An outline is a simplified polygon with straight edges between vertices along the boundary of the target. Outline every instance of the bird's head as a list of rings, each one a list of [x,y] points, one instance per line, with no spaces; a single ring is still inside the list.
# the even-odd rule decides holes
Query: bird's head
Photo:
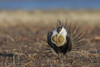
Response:
[[[63,44],[66,43],[66,39],[67,33],[65,28],[61,26],[60,26],[56,28],[55,28],[53,32],[53,34],[51,38],[51,41],[58,47],[65,45]]]

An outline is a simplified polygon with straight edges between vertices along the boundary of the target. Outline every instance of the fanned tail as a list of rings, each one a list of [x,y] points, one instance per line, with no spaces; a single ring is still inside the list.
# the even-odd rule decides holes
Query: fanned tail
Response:
[[[73,43],[73,46],[80,46],[85,44],[86,42],[84,38],[85,36],[85,32],[82,28],[81,26],[80,26],[76,23],[70,23],[68,24],[67,22],[67,28],[66,28],[69,36],[70,36]]]

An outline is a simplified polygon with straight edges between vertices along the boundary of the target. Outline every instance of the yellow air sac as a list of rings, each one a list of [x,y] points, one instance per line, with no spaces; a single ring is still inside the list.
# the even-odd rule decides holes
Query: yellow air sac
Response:
[[[57,43],[57,35],[56,35],[52,37],[53,42]]]
[[[64,41],[64,37],[61,35],[57,36],[59,35],[57,34],[52,37],[52,41],[58,44],[61,43],[65,42]]]
[[[61,35],[59,35],[58,40],[59,43],[63,43],[64,41],[64,37]]]

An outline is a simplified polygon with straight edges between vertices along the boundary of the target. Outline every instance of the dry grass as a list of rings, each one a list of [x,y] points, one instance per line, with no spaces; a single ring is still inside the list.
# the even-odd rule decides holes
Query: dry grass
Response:
[[[100,18],[100,10],[46,10],[48,11],[44,10],[38,10],[30,11],[16,10],[10,11],[12,10],[0,10],[0,22],[4,23],[8,23],[15,24],[16,22],[19,23],[17,22],[28,23],[26,22],[30,23],[30,22],[35,24],[36,23],[42,22],[43,23],[47,24],[48,23],[52,23],[56,22],[57,19],[66,19],[67,17],[68,21],[79,22],[85,22],[85,23],[89,22],[94,23],[95,22],[96,23],[100,21],[99,16]]]
[[[0,22],[5,22],[5,23],[0,23],[0,67],[67,67],[65,66],[72,67],[99,67],[100,65],[100,28],[99,23],[94,24],[90,25],[91,20],[93,22],[100,22],[99,19],[98,20],[96,19],[99,18],[100,17],[98,13],[100,12],[98,11],[94,11],[90,12],[84,11],[80,11],[79,15],[83,15],[79,17],[81,18],[77,18],[77,20],[73,20],[78,16],[78,11],[58,11],[56,14],[56,11],[47,11],[43,13],[43,17],[41,14],[39,18],[39,15],[37,11],[30,12],[26,11],[25,12],[19,11],[20,12],[15,11],[1,11],[0,14],[1,19]],[[81,22],[79,21],[83,22],[85,21],[87,22],[85,22],[86,26],[84,26],[88,31],[88,33],[86,35],[87,44],[83,45],[84,46],[79,46],[79,48],[72,51],[66,55],[66,59],[60,59],[51,52],[50,48],[45,40],[46,40],[46,36],[48,32],[48,31],[52,30],[52,27],[55,26],[53,22],[55,22],[56,22],[57,18],[58,13],[60,17],[60,13],[63,17],[66,15],[70,17],[71,16],[72,22]],[[8,24],[9,22],[15,22],[13,21],[19,22],[15,24],[17,25],[10,23],[13,25]],[[97,18],[93,18],[89,18],[90,16],[94,17],[93,16],[97,17]],[[86,16],[82,14],[86,14],[88,18],[84,17]],[[36,17],[38,21],[33,20],[36,19],[33,17]],[[74,15],[70,15],[71,14],[75,14],[75,18]],[[23,21],[20,20],[24,20],[25,22],[24,24]],[[29,22],[35,22],[33,23],[27,23]],[[9,20],[8,18],[11,18],[10,21]],[[48,21],[49,21],[47,24],[46,21]],[[80,24],[84,24],[84,23],[80,23]],[[16,18],[15,19],[15,20],[12,19]],[[4,19],[6,20],[4,21],[3,19]],[[53,23],[49,23],[49,22],[51,22]],[[16,16],[15,13],[16,12]],[[1,15],[2,13],[2,17]],[[25,18],[26,16],[26,20]],[[56,18],[54,18],[55,16]],[[88,20],[86,21],[86,19]],[[21,14],[22,13],[24,14]],[[4,15],[4,18],[3,17]],[[8,17],[9,16],[11,17]],[[40,20],[41,19],[43,20]],[[52,20],[50,21],[49,20]]]

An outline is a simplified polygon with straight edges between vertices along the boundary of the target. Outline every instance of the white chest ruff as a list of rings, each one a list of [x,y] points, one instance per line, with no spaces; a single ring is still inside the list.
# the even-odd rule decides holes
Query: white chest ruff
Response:
[[[67,42],[66,39],[67,33],[65,29],[66,28],[62,28],[62,29],[58,34],[57,29],[58,28],[54,29],[52,37],[51,36],[51,41],[58,47],[62,46]],[[54,36],[57,35],[58,35],[59,38],[60,35],[63,36],[64,40],[62,43],[58,43],[53,41],[52,38]],[[57,40],[58,40],[58,39],[57,38]]]

